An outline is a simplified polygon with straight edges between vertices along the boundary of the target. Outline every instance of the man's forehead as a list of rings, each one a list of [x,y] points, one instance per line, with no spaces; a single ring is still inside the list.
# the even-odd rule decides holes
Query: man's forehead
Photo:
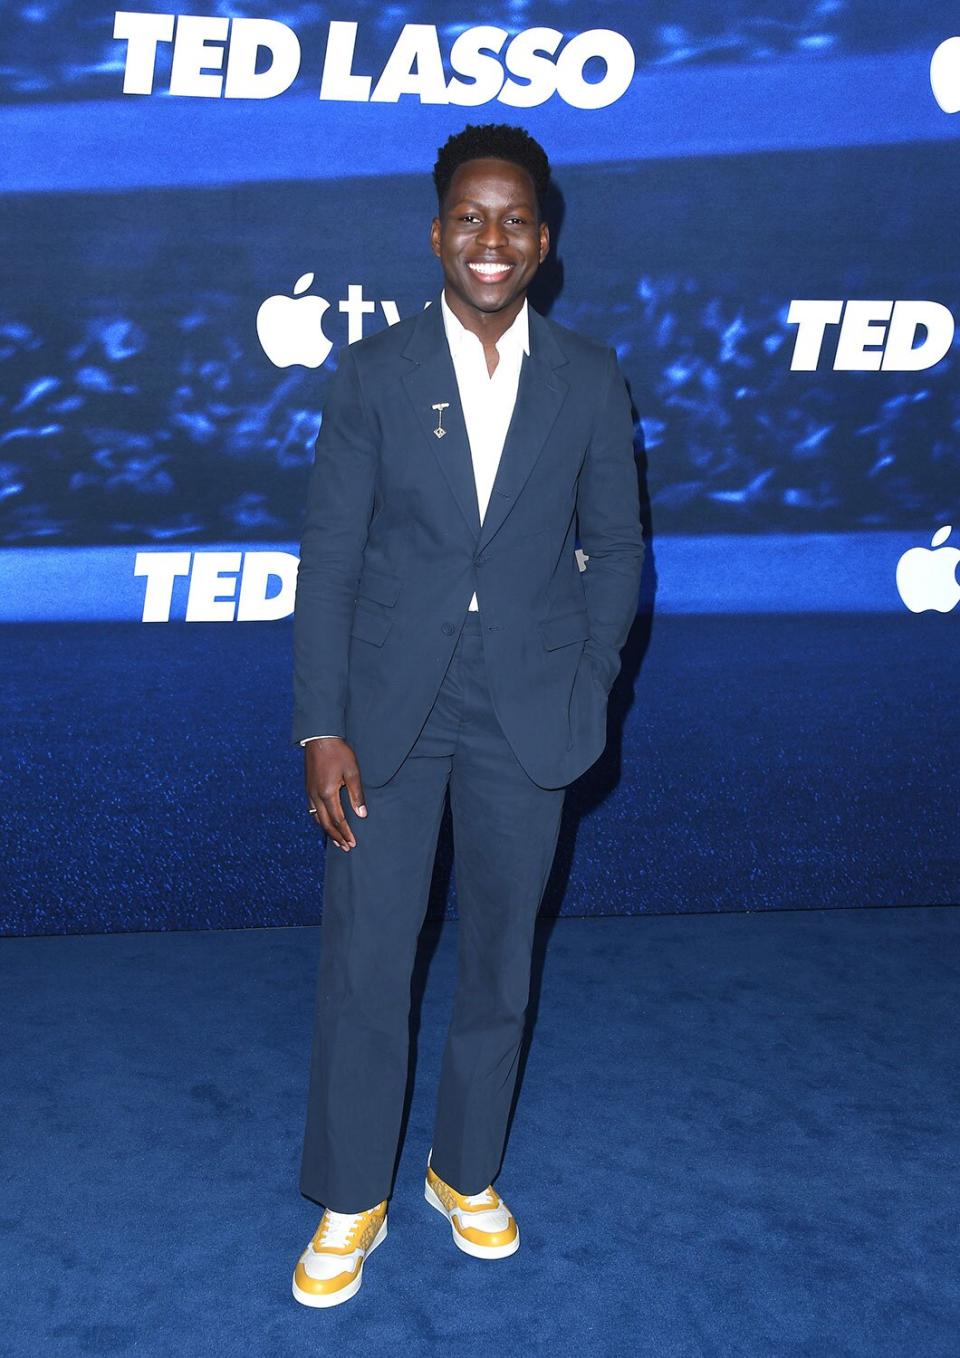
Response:
[[[453,179],[458,182],[464,183],[475,179],[495,181],[506,179],[522,181],[525,189],[531,182],[530,173],[521,164],[496,157],[483,157],[461,163],[454,172]]]
[[[455,203],[474,206],[483,206],[483,200],[475,199],[467,195],[457,195],[451,200]],[[509,207],[520,206],[528,207],[533,205],[531,200],[525,196],[514,198],[505,204]]]
[[[497,170],[464,170],[459,167],[451,187],[450,197],[452,201],[475,204],[480,204],[481,198],[474,195],[483,194],[483,201],[492,198],[508,198],[507,206],[532,206],[533,198],[528,174],[520,167],[511,166],[505,176],[510,182],[504,182]],[[518,184],[514,175],[508,172],[515,168],[523,182]]]

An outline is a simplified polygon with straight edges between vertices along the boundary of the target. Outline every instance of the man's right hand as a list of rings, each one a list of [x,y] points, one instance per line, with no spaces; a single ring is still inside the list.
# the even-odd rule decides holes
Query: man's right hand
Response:
[[[364,818],[367,814],[358,764],[351,746],[339,736],[321,739],[310,739],[304,747],[305,775],[306,790],[309,803],[315,810],[314,820],[341,849],[347,851],[356,846],[356,840],[344,815],[340,789],[346,787],[354,812]]]

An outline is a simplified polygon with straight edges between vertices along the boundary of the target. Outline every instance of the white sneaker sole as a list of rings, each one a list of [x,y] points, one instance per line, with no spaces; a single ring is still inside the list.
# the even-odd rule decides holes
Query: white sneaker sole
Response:
[[[386,1216],[379,1230],[368,1248],[354,1280],[344,1288],[334,1293],[324,1294],[314,1294],[303,1291],[297,1284],[295,1274],[292,1285],[292,1292],[295,1299],[305,1306],[316,1308],[327,1308],[338,1305],[351,1299],[361,1287],[364,1264],[371,1253],[380,1245],[387,1235],[387,1220]]]
[[[425,1201],[446,1217],[450,1224],[454,1242],[458,1249],[474,1258],[493,1260],[507,1257],[516,1252],[520,1244],[519,1226],[515,1239],[505,1245],[485,1247],[464,1239],[457,1230],[450,1214],[431,1186],[429,1181],[425,1180]]]

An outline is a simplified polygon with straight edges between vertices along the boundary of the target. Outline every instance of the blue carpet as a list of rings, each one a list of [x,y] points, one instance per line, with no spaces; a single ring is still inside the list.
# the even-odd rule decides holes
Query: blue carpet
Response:
[[[307,1312],[289,1297],[289,1275],[320,1214],[296,1189],[318,939],[315,928],[7,939],[0,943],[0,1113],[6,1146],[0,1228],[0,1351],[6,1356],[117,1354],[266,1358],[313,1353],[642,1355],[646,1358],[957,1358],[960,1323],[956,1044],[960,908],[913,908],[542,921],[532,1010],[537,1020],[499,1186],[521,1222],[522,1250],[499,1264],[474,1262],[454,1250],[445,1222],[421,1200],[440,1050],[453,984],[455,925],[427,925],[415,985],[420,1054],[386,1243],[371,1260],[359,1297],[334,1312]]]

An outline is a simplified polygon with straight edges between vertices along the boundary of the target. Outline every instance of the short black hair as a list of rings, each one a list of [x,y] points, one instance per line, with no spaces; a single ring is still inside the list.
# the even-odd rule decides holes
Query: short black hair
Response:
[[[550,178],[550,167],[547,155],[542,146],[522,128],[509,124],[488,123],[481,125],[468,125],[460,132],[452,135],[439,150],[433,170],[433,178],[441,211],[456,169],[464,162],[479,158],[493,157],[513,162],[527,171],[532,179],[536,196],[538,215],[543,219]]]

